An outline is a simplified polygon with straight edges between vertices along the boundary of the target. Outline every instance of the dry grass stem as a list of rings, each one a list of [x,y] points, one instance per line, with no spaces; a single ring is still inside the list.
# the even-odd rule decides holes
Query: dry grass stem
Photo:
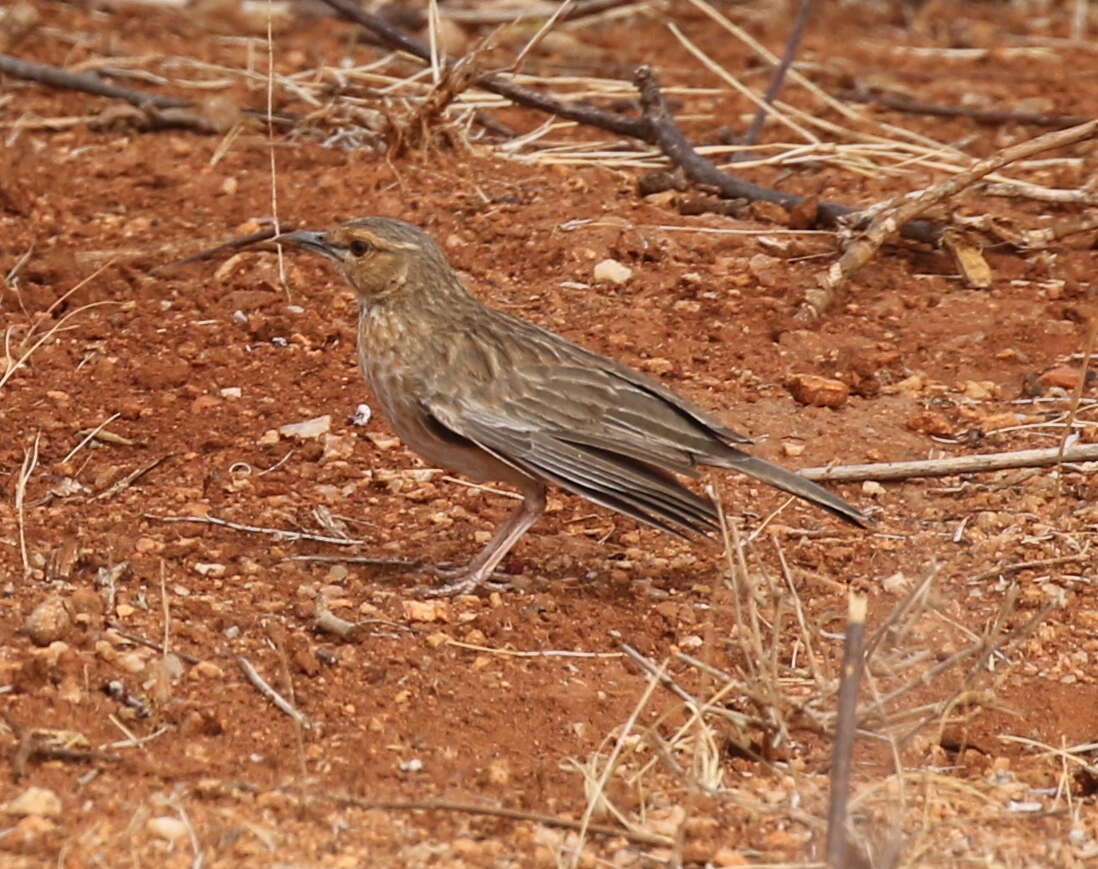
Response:
[[[41,432],[37,432],[30,447],[24,450],[23,460],[16,482],[14,504],[17,520],[20,553],[22,561],[24,576],[29,576],[32,571],[31,561],[26,539],[25,508],[26,493],[27,485],[38,463]]]
[[[291,718],[300,728],[309,729],[311,725],[307,717],[295,708],[293,704],[276,691],[259,673],[249,660],[243,656],[237,655],[235,660],[248,681],[257,691],[268,699],[281,711]]]
[[[213,525],[244,532],[270,535],[280,539],[293,541],[306,540],[343,546],[367,545],[370,541],[349,538],[335,537],[315,534],[308,532],[262,527],[233,522],[215,517],[189,516],[163,516],[152,514],[143,514],[144,518],[162,522],[190,522]],[[372,560],[365,563],[390,563],[390,560]],[[402,560],[401,564],[408,564]]]
[[[1072,462],[1088,462],[1098,460],[1098,444],[1083,444],[1067,447],[1062,454],[1060,448],[1036,449],[925,460],[852,465],[841,465],[805,468],[797,472],[814,481],[851,482],[870,480],[891,481],[922,477],[952,476],[961,474],[980,473],[1008,469],[1046,467]]]

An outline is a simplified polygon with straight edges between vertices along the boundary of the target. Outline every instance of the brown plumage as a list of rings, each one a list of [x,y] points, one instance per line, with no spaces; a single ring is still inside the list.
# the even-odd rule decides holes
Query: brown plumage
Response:
[[[329,232],[293,232],[277,238],[334,260],[359,297],[358,349],[361,368],[388,420],[405,444],[423,457],[477,481],[497,481],[513,485],[524,495],[522,504],[453,583],[436,591],[447,594],[470,591],[486,581],[513,545],[543,513],[548,482],[670,533],[711,532],[720,527],[715,505],[677,482],[673,474],[697,477],[699,464],[736,470],[821,506],[854,525],[869,521],[859,510],[823,487],[732,446],[751,442],[653,379],[525,321],[482,304],[467,292],[433,239],[416,226],[394,219],[374,217],[353,220]]]

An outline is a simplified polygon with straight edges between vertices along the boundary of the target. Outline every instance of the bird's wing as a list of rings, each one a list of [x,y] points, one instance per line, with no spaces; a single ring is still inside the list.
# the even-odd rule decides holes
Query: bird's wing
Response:
[[[529,364],[465,396],[473,406],[505,408],[505,415],[523,423],[556,433],[561,439],[600,450],[613,452],[684,475],[697,476],[696,465],[705,464],[710,456],[724,454],[729,437],[739,437],[716,422],[696,414],[679,397],[657,384],[644,382],[638,373],[606,366],[600,358],[601,366],[576,364]],[[634,374],[636,379],[627,379],[624,374]]]
[[[684,531],[705,532],[720,527],[714,504],[683,487],[667,471],[627,454],[569,440],[565,431],[547,429],[521,415],[515,416],[511,407],[503,412],[465,406],[457,411],[451,402],[427,404],[424,409],[440,424],[519,470],[658,528],[680,534]]]

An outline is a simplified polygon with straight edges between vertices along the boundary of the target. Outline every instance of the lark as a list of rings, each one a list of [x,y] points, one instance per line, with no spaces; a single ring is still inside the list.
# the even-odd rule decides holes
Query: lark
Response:
[[[867,516],[838,495],[792,472],[751,455],[739,448],[752,442],[652,378],[517,317],[484,305],[468,292],[434,240],[420,228],[396,219],[366,216],[325,232],[299,231],[275,239],[321,255],[334,263],[359,300],[358,359],[382,412],[404,443],[426,460],[476,481],[509,484],[522,494],[522,502],[471,562],[433,595],[465,594],[485,585],[508,552],[545,511],[547,487],[553,485],[664,531],[681,534],[715,532],[720,526],[716,504],[683,485],[676,476],[698,477],[702,465],[735,470],[806,500],[857,526],[868,525]]]

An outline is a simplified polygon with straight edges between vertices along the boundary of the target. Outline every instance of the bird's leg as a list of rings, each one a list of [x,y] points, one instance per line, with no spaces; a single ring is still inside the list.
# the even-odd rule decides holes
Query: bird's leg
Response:
[[[491,539],[458,576],[447,585],[424,591],[425,596],[434,597],[454,596],[469,593],[487,583],[498,565],[529,528],[543,515],[546,505],[546,486],[531,480],[523,493],[523,501],[519,506],[498,529]]]

